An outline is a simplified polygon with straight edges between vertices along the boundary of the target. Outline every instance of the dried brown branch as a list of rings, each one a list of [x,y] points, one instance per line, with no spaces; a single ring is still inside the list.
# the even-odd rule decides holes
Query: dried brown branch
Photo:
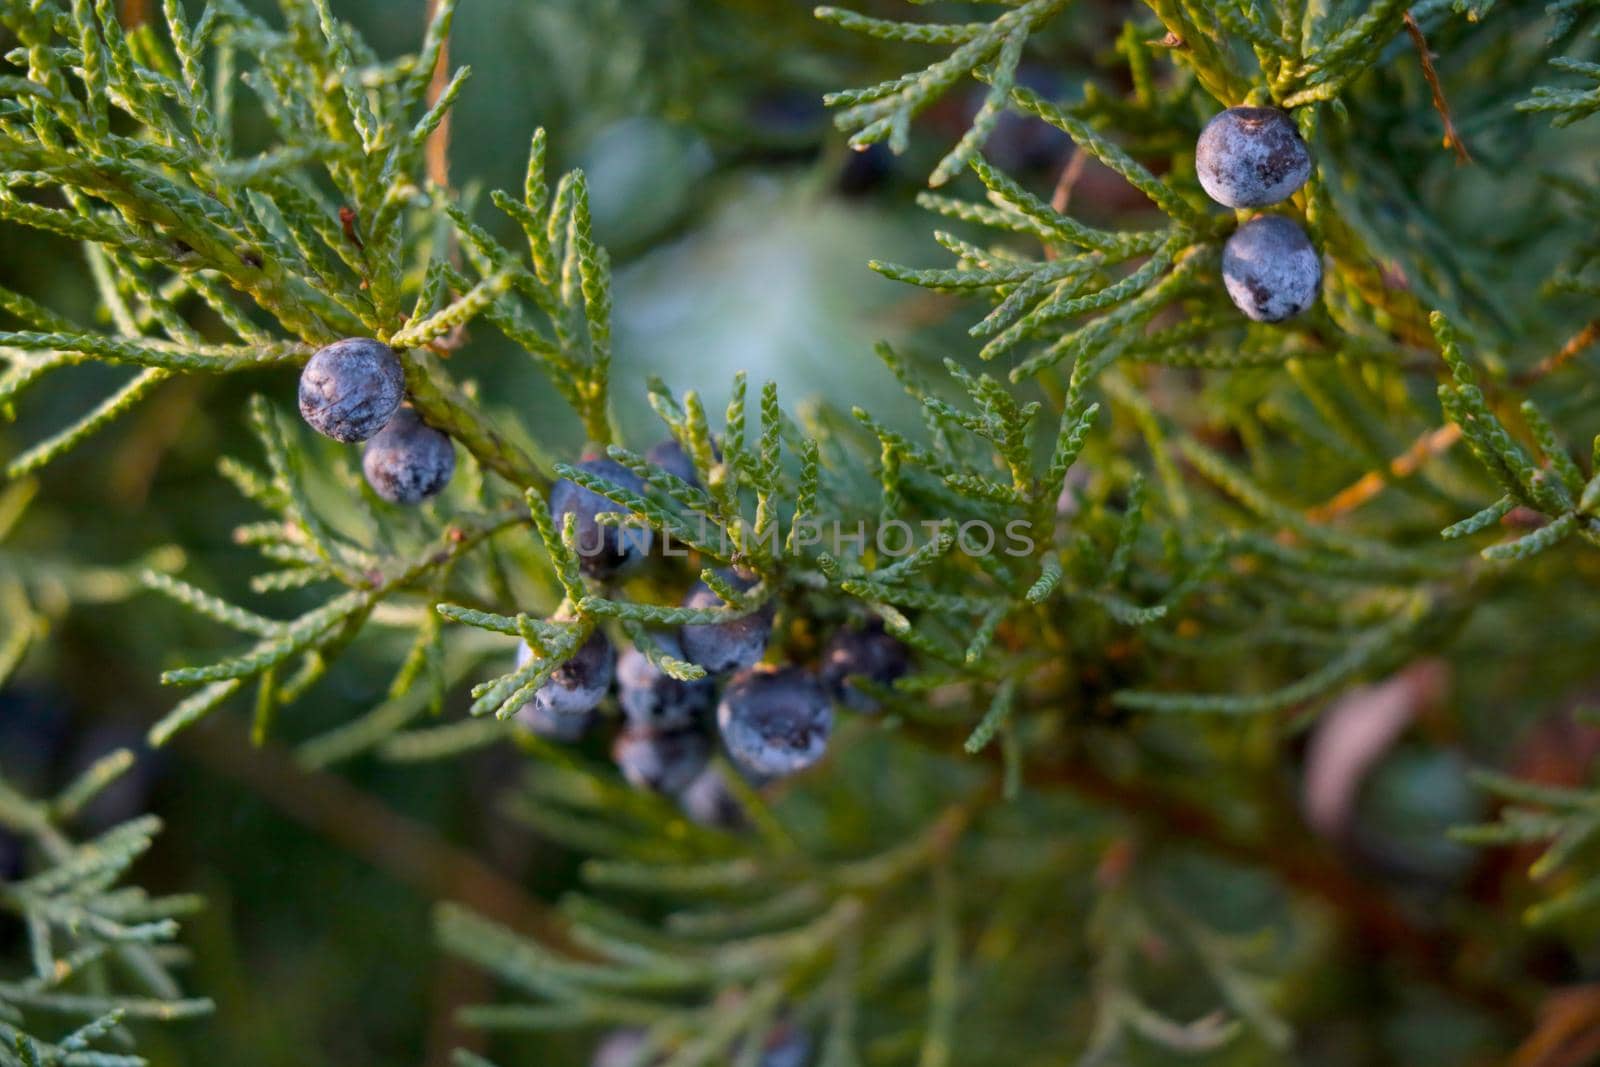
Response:
[[[1445,129],[1444,144],[1455,152],[1458,163],[1466,164],[1473,161],[1452,120],[1451,115],[1424,33],[1414,15],[1408,11],[1404,18],[1406,28],[1419,55],[1424,75],[1429,87],[1434,107],[1441,117]]]
[[[1409,448],[1380,471],[1369,472],[1325,502],[1306,511],[1306,517],[1315,522],[1328,522],[1352,511],[1374,498],[1389,483],[1411,476],[1429,459],[1447,452],[1461,437],[1461,430],[1453,423],[1425,432]],[[1587,323],[1555,353],[1510,380],[1518,389],[1530,386],[1564,367],[1600,338],[1600,318]]]
[[[284,814],[434,900],[458,902],[576,958],[593,958],[567,936],[565,921],[506,877],[472,854],[440,838],[431,828],[391,809],[375,797],[333,774],[301,768],[279,745],[254,746],[244,730],[219,717],[200,728],[180,734],[182,750],[213,770],[250,790]]]
[[[430,181],[440,188],[448,188],[450,183],[448,157],[452,116],[447,112],[429,137],[426,146],[426,166]],[[449,37],[442,42],[427,94],[427,100],[430,107],[435,104],[450,81]],[[429,0],[427,8],[427,19],[431,24],[440,0]]]

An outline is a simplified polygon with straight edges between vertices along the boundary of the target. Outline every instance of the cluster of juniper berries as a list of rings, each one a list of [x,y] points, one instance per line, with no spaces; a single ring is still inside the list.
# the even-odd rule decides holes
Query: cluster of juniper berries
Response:
[[[599,722],[598,708],[614,685],[623,723],[612,744],[612,755],[623,775],[635,786],[674,796],[695,821],[729,828],[739,824],[739,809],[712,761],[717,738],[737,769],[755,784],[805,770],[823,757],[831,731],[835,702],[864,712],[876,707],[858,684],[888,685],[908,671],[907,648],[874,625],[844,628],[831,639],[819,670],[763,663],[777,611],[771,599],[743,615],[723,621],[690,624],[649,634],[649,648],[627,647],[618,652],[598,628],[580,650],[555,671],[516,716],[525,727],[551,740],[577,741]],[[622,506],[565,478],[549,492],[550,515],[559,529],[571,517],[580,567],[591,579],[608,580],[647,553],[648,543],[623,526],[603,521],[601,515],[626,513]],[[677,442],[667,441],[646,453],[652,463],[691,485],[700,484],[692,463]],[[637,492],[645,487],[635,472],[612,460],[590,456],[577,468]],[[682,599],[686,609],[715,609],[725,603],[715,588],[699,580]],[[718,573],[724,588],[743,593],[757,586],[757,576],[732,567]],[[705,677],[685,681],[666,670],[668,660],[700,667]],[[532,654],[523,645],[523,663]]]
[[[313,355],[302,372],[299,385],[299,411],[307,423],[322,434],[342,443],[366,442],[362,465],[367,482],[378,495],[392,503],[414,505],[443,491],[455,468],[454,446],[448,436],[426,425],[412,408],[404,405],[404,373],[398,356],[386,345],[372,339],[350,338],[326,346]]]
[[[885,687],[908,671],[908,649],[876,625],[849,627],[834,635],[819,669],[763,664],[777,609],[770,599],[743,616],[650,634],[650,649],[626,647],[619,656],[607,633],[596,627],[583,645],[553,672],[516,716],[521,725],[546,739],[576,743],[599,723],[598,709],[615,684],[623,724],[612,745],[613,758],[629,783],[678,798],[687,815],[702,823],[732,828],[739,823],[739,808],[712,763],[716,734],[733,763],[755,784],[799,772],[821,760],[831,731],[835,701],[858,711],[875,711],[875,703],[858,681]],[[375,340],[351,338],[323,347],[308,361],[300,379],[299,408],[308,424],[341,443],[364,441],[363,471],[374,492],[393,503],[414,504],[440,493],[454,472],[454,444],[404,403],[404,371],[393,349]],[[591,579],[607,581],[650,550],[639,531],[600,518],[627,509],[567,478],[552,485],[547,502],[558,529],[571,517],[580,568]],[[649,462],[691,485],[700,485],[693,463],[676,441],[666,441],[647,452]],[[643,491],[644,481],[616,461],[590,455],[577,467],[633,491]],[[724,597],[702,580],[689,589],[682,606],[692,609],[719,609]],[[759,582],[755,576],[733,567],[719,573],[724,588],[746,593]],[[700,667],[705,676],[691,681],[675,677],[663,666],[668,660]],[[519,650],[520,664],[530,662],[526,643]]]
[[[1311,154],[1290,116],[1277,108],[1232,107],[1217,115],[1203,130],[1196,145],[1196,166],[1200,183],[1210,197],[1229,208],[1248,209],[1266,207],[1286,200],[1306,182],[1312,170]],[[1308,309],[1316,300],[1323,275],[1320,256],[1297,221],[1282,215],[1262,214],[1242,224],[1224,244],[1221,276],[1231,299],[1247,317],[1258,322],[1279,323]]]

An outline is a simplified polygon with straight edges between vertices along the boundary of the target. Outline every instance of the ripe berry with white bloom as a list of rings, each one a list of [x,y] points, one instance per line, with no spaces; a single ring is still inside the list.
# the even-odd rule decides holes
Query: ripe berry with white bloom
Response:
[[[552,714],[578,716],[590,712],[604,699],[613,678],[615,655],[611,643],[600,629],[596,628],[581,647],[565,662],[555,669],[535,693],[532,703]]]
[[[748,670],[735,676],[724,690],[718,710],[718,723],[723,741],[730,755],[743,767],[758,775],[781,776],[804,770],[819,761],[825,753],[833,722],[831,703],[818,681],[808,672],[796,667]]]
[[[643,727],[671,727],[686,726],[699,721],[712,706],[715,691],[710,680],[682,681],[666,673],[638,649],[629,647],[619,655],[616,672],[619,703],[633,725]],[[681,661],[685,658],[679,643],[671,634],[652,634],[653,640],[664,655]]]
[[[692,460],[688,454],[676,440],[669,439],[659,443],[648,450],[645,456],[647,461],[685,482],[698,487],[700,482]]]
[[[663,729],[630,725],[617,736],[613,746],[613,758],[626,779],[636,787],[668,794],[677,794],[688,788],[705,769],[711,756],[711,741],[699,727]]]
[[[772,628],[775,608],[770,599],[753,613],[725,622],[684,625],[679,632],[679,641],[686,658],[714,674],[751,667],[764,655]],[[698,582],[682,603],[684,607],[699,609],[725,607],[723,600],[705,582]],[[759,579],[731,570],[718,572],[735,589],[743,593],[754,587]]]
[[[574,517],[575,545],[582,571],[591,577],[607,578],[627,563],[644,554],[650,542],[650,531],[633,524],[613,525],[599,523],[598,516],[609,513],[628,515],[626,508],[568,479],[561,479],[551,487],[548,499],[551,517],[559,534],[568,514]],[[590,457],[577,464],[577,468],[636,492],[643,491],[644,484],[632,471],[610,459]]]
[[[1291,117],[1275,107],[1229,107],[1210,121],[1203,130],[1196,145],[1196,170],[1202,186],[1208,195],[1225,206],[1236,208],[1264,207],[1287,199],[1308,180],[1312,167],[1310,152]]]
[[[318,432],[343,443],[365,441],[380,431],[391,419],[401,404],[405,388],[403,367],[394,351],[380,342],[365,338],[349,338],[326,346],[313,355],[303,369],[299,383],[298,400],[301,417]]]
[[[598,716],[593,710],[575,713],[559,713],[552,710],[548,703],[533,699],[524,704],[514,715],[516,722],[534,734],[545,739],[565,743],[574,743],[581,740],[596,723]],[[519,668],[527,665],[532,657],[532,650],[525,644],[519,644],[516,663]]]
[[[688,818],[699,825],[711,828],[732,831],[743,829],[748,823],[743,807],[728,785],[723,772],[719,767],[712,765],[703,770],[678,797],[679,805]]]
[[[643,1057],[649,1041],[643,1028],[624,1028],[609,1032],[596,1047],[590,1062],[590,1067],[652,1067],[661,1062],[661,1056]]]
[[[872,713],[878,710],[878,703],[855,685],[855,680],[863,679],[880,686],[888,686],[908,672],[910,664],[909,652],[905,645],[884,630],[881,622],[876,620],[864,627],[841,630],[831,639],[823,655],[820,674],[823,685],[836,700],[857,711]]]
[[[369,439],[364,448],[362,464],[366,480],[377,494],[391,503],[416,504],[441,492],[451,479],[455,468],[454,446],[448,436],[426,425],[411,407],[401,407],[378,434]]]
[[[1246,316],[1258,322],[1277,323],[1311,308],[1318,296],[1322,275],[1321,257],[1297,222],[1279,215],[1266,215],[1254,219],[1241,226],[1225,244],[1222,259],[1222,276],[1230,298]]]

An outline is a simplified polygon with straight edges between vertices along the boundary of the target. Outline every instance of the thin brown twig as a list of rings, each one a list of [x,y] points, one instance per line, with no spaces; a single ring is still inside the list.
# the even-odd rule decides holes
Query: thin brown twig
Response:
[[[1259,839],[1236,828],[1186,798],[1170,795],[1162,788],[1115,779],[1094,761],[1077,755],[1057,764],[1031,766],[1026,776],[1029,785],[1064,788],[1092,802],[1118,810],[1138,821],[1148,832],[1163,839],[1192,844],[1216,856],[1254,868],[1273,871],[1290,888],[1304,897],[1322,901],[1345,926],[1353,941],[1366,950],[1405,962],[1416,974],[1463,1001],[1521,1025],[1529,1015],[1529,1006],[1500,983],[1458,968],[1461,946],[1448,932],[1423,929],[1391,901],[1383,889],[1360,878],[1318,842],[1311,830],[1287,813],[1281,825]]]
[[[124,28],[130,30],[145,24],[150,20],[150,0],[124,0],[120,14],[120,21]]]
[[[1560,369],[1600,338],[1600,318],[1591,321],[1566,342],[1562,348],[1533,367],[1522,372],[1512,378],[1512,383],[1519,388],[1533,384]]]
[[[1427,927],[1408,915],[1380,885],[1361,878],[1300,819],[1294,802],[1273,803],[1264,824],[1251,830],[1223,819],[1194,799],[1155,783],[1117,777],[1083,750],[1057,751],[1025,766],[1022,777],[1027,788],[1065,791],[1135,821],[1145,837],[1190,846],[1235,864],[1275,874],[1294,894],[1324,904],[1350,942],[1367,954],[1388,958],[1454,997],[1522,1028],[1531,1016],[1532,1005],[1501,981],[1459,967],[1465,945],[1448,929]],[[960,751],[963,740],[929,724],[906,721],[900,725],[900,734],[937,751]],[[993,746],[985,752],[999,777],[1001,753]]]
[[[182,749],[215,772],[241,784],[286,815],[433,900],[457,902],[580,960],[593,956],[570,939],[565,922],[555,912],[524,892],[519,886],[475,856],[443,840],[426,825],[404,816],[338,776],[301,767],[278,744],[253,745],[247,733],[227,719],[216,718],[202,727],[183,733],[178,742]]]
[[[1383,470],[1369,472],[1324,503],[1306,510],[1305,517],[1314,522],[1326,522],[1352,511],[1377,495],[1390,483],[1411,476],[1429,459],[1448,451],[1460,438],[1461,430],[1454,422],[1423,434],[1404,452],[1391,461]]]
[[[427,173],[431,182],[442,189],[448,189],[450,182],[448,157],[451,127],[451,115],[447,112],[429,136],[425,151]],[[449,37],[442,42],[427,93],[427,101],[430,108],[436,103],[450,81]],[[427,19],[431,25],[441,0],[427,0]]]
[[[1053,210],[1059,214],[1066,214],[1073,189],[1083,174],[1089,157],[1087,153],[1075,148],[1062,169],[1053,190],[1050,203]],[[1053,245],[1046,243],[1043,248],[1046,259],[1053,260],[1059,256]]]
[[[1327,522],[1349,513],[1375,497],[1390,483],[1416,473],[1426,460],[1446,453],[1461,438],[1461,430],[1454,422],[1425,432],[1407,450],[1390,462],[1384,470],[1369,472],[1322,504],[1307,509],[1305,516],[1313,522]],[[1600,318],[1589,322],[1570,338],[1559,350],[1536,365],[1512,377],[1511,384],[1519,388],[1530,386],[1564,367],[1600,338]]]
[[[1444,144],[1455,152],[1458,163],[1465,164],[1473,161],[1453,122],[1449,107],[1433,61],[1433,57],[1419,23],[1409,10],[1404,17],[1405,26],[1418,52],[1425,79],[1429,87],[1434,107],[1443,121],[1445,133]]]

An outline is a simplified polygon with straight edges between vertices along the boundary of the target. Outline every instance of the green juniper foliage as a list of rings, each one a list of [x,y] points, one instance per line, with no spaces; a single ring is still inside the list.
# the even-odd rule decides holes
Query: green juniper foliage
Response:
[[[279,719],[354,649],[390,665],[387,700],[296,748],[308,769],[365,758],[415,766],[503,743],[528,757],[510,816],[584,856],[583,880],[539,930],[514,929],[454,902],[436,913],[443,948],[497,975],[508,998],[466,1009],[464,1024],[487,1032],[640,1029],[644,1062],[758,1064],[776,1027],[812,1034],[817,1063],[1284,1062],[1307,1047],[1296,1027],[1350,992],[1316,986],[1351,943],[1378,946],[1397,974],[1481,1023],[1480,1057],[1525,1037],[1541,990],[1525,934],[1476,910],[1424,918],[1380,880],[1362,880],[1297,820],[1290,748],[1339,694],[1433,654],[1455,661],[1465,700],[1547,702],[1592,671],[1600,518],[1600,419],[1585,351],[1596,338],[1592,174],[1534,165],[1589,153],[1552,148],[1544,112],[1576,139],[1599,104],[1586,4],[1150,0],[1125,12],[1061,0],[817,10],[840,54],[871,38],[879,80],[825,98],[850,145],[916,152],[922,121],[971,101],[969,123],[941,143],[917,202],[933,220],[932,265],[872,262],[879,275],[932,292],[969,327],[949,348],[879,346],[919,417],[818,404],[786,410],[774,385],[735,380],[685,392],[613,376],[613,285],[582,171],[556,172],[545,132],[532,133],[522,188],[481,197],[447,184],[428,158],[469,71],[435,81],[455,10],[441,0],[415,56],[381,58],[322,0],[163,2],[158,18],[127,18],[111,0],[0,0],[9,68],[0,78],[0,217],[80,247],[97,303],[85,318],[0,289],[0,402],[11,415],[87,363],[120,369],[100,403],[8,458],[0,542],[21,522],[39,473],[186,374],[251,374],[254,452],[219,459],[219,472],[260,514],[234,537],[261,556],[249,608],[185,580],[177,550],[116,570],[0,547],[0,678],[74,605],[148,591],[192,609],[233,644],[173,649],[160,680],[183,691],[147,734],[160,747],[211,718],[249,714],[258,744],[292,734]],[[910,652],[911,669],[838,704],[824,763],[789,781],[751,782],[722,753],[711,764],[734,818],[690,820],[675,799],[632,788],[602,753],[520,729],[516,715],[598,630],[684,683],[708,673],[651,634],[775,616],[767,662],[814,667],[832,633],[873,620]],[[42,806],[0,787],[0,829],[28,835],[48,868],[0,887],[0,908],[25,920],[33,971],[0,984],[0,1063],[124,1064],[124,1020],[198,1013],[168,977],[176,902],[113,886],[155,831],[142,819],[75,846],[61,827],[122,756]],[[1322,260],[1321,295],[1305,313],[1273,325],[1246,320],[1221,284],[1223,242],[1248,219],[1208,200],[1195,173],[1195,137],[1220,109],[1244,104],[1285,110],[1312,151],[1311,178],[1273,211],[1303,229]],[[460,450],[451,485],[419,508],[391,505],[362,480],[359,454],[321,441],[293,415],[293,368],[340,338],[373,338],[399,354],[411,407]],[[1499,765],[1480,780],[1506,807],[1465,841],[1544,843],[1526,916],[1591,970],[1600,891],[1600,790],[1524,781]],[[531,358],[597,456],[632,472],[629,485],[567,455],[475,383],[472,337],[493,331]],[[553,521],[548,497],[563,478],[615,504],[599,521],[650,529],[658,548],[615,577],[586,571],[577,516]],[[986,145],[1018,116],[1060,130],[1077,152],[1052,185],[992,162]],[[1031,88],[1024,67],[1080,39],[1106,43],[1081,91]],[[1522,679],[1548,632],[1575,661],[1544,679]],[[644,392],[660,425],[618,425],[621,392]],[[678,443],[694,476],[644,457],[662,437]],[[264,118],[271,140],[241,144],[243,111]],[[1475,751],[1509,763],[1503,730]]]
[[[162,825],[154,816],[137,817],[88,840],[73,840],[67,829],[82,809],[133,765],[134,754],[124,748],[101,758],[53,799],[31,801],[0,777],[0,834],[7,848],[28,849],[39,862],[20,879],[0,886],[0,912],[25,920],[32,967],[25,976],[0,981],[0,1063],[8,1067],[42,1067],[46,1065],[137,1065],[147,1062],[132,1052],[135,1043],[129,1025],[140,1021],[178,1021],[211,1011],[209,1000],[184,997],[172,970],[186,961],[186,954],[175,943],[179,919],[201,905],[195,896],[153,897],[137,887],[120,885],[128,868],[148,850]]]

